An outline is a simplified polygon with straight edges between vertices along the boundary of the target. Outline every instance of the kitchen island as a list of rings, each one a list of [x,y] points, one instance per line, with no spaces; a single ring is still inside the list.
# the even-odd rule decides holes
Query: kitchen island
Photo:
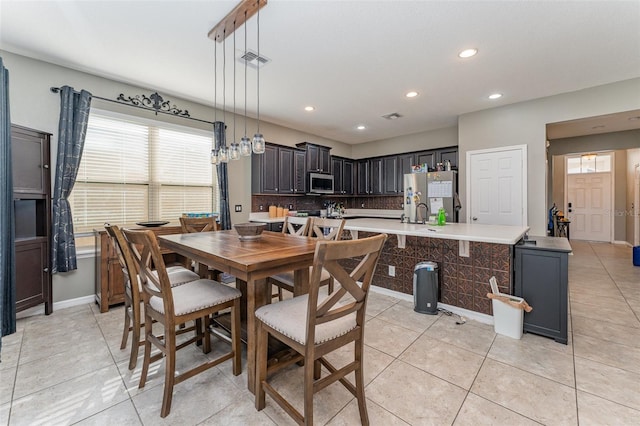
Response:
[[[379,233],[386,233],[390,235],[383,249],[372,284],[379,287],[411,295],[413,294],[413,272],[416,264],[423,261],[437,261],[440,289],[439,301],[445,304],[492,316],[491,301],[485,296],[490,291],[489,278],[495,275],[501,292],[513,295],[513,271],[514,245],[528,232],[528,227],[489,225],[458,223],[448,223],[444,226],[402,223],[398,220],[363,218],[359,219],[347,219],[345,227],[345,238],[357,239]]]

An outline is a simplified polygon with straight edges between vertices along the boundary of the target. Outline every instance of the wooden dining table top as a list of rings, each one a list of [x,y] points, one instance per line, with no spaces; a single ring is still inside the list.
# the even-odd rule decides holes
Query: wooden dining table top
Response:
[[[162,247],[184,254],[197,261],[214,266],[218,269],[246,279],[247,274],[257,274],[254,279],[273,275],[273,269],[293,270],[293,265],[300,263],[311,264],[315,251],[317,240],[307,237],[302,237],[267,231],[263,232],[260,239],[244,241],[240,239],[235,230],[225,230],[225,231],[164,235],[158,237],[159,243]]]

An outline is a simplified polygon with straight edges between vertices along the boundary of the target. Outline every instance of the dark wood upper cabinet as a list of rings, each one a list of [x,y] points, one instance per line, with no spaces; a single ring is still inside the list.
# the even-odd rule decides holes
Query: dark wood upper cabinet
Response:
[[[347,195],[354,195],[354,181],[355,177],[354,170],[354,161],[346,159],[343,162],[343,193]]]
[[[278,148],[278,182],[277,191],[282,194],[293,194],[293,168],[294,154],[293,149],[281,147]]]
[[[13,201],[15,234],[16,310],[21,311],[44,303],[45,313],[50,314],[53,310],[50,264],[51,212],[50,149],[50,134],[12,125],[11,131],[12,166],[13,180]]]
[[[409,154],[404,154],[398,155],[398,171],[397,175],[398,183],[398,190],[397,192],[401,194],[404,193],[404,175],[412,173],[412,168],[416,163],[416,156],[413,152]]]
[[[331,148],[307,142],[296,144],[296,147],[307,150],[306,151],[307,162],[306,167],[307,172],[316,172],[329,173],[331,165],[330,156],[330,150]]]
[[[354,178],[354,164],[352,160],[340,157],[332,156],[331,161],[332,165],[331,172],[334,178],[334,193],[344,195],[353,195],[354,185],[353,186]]]
[[[370,161],[367,159],[362,159],[357,161],[356,165],[357,171],[357,195],[369,195],[370,191]]]
[[[303,150],[295,149],[294,152],[293,179],[293,192],[296,194],[304,194],[306,190],[306,152]]]
[[[417,160],[417,165],[427,164],[428,170],[435,170],[436,165],[437,161],[437,154],[435,149],[430,151],[426,151],[420,152],[416,154]]]
[[[274,194],[278,193],[278,154],[278,146],[270,144],[266,144],[264,154],[252,154],[252,193]]]
[[[397,194],[399,186],[398,183],[398,156],[389,156],[387,157],[383,157],[382,162],[382,194],[392,195]]]
[[[458,147],[450,147],[452,148],[439,149],[439,158],[438,162],[443,164],[449,161],[453,170],[458,170]]]
[[[306,156],[306,151],[284,146],[267,143],[263,154],[252,154],[252,194],[304,194],[306,183],[306,172],[305,168]]]
[[[332,166],[331,168],[331,172],[334,178],[334,194],[343,194],[343,159],[338,157],[332,156],[331,161]]]

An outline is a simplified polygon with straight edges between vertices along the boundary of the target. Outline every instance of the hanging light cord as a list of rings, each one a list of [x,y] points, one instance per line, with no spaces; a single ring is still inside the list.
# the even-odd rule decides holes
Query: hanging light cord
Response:
[[[236,144],[236,85],[236,62],[235,58],[236,50],[236,31],[235,22],[234,20],[233,43],[234,60],[233,63],[233,121],[234,119],[233,128],[233,140],[232,144]]]
[[[260,133],[260,9],[259,4],[260,6],[260,0],[258,0],[257,23],[257,52],[258,56],[257,61],[257,133]]]
[[[226,28],[224,31],[223,37],[224,35],[223,44],[223,120],[225,128],[226,126]],[[225,148],[226,146],[226,138],[225,140]]]
[[[244,60],[244,137],[247,138],[247,55],[246,57],[247,51],[247,26],[246,22],[247,18],[247,12],[245,9],[244,40],[244,52],[243,56]]]
[[[214,39],[214,122],[217,121],[217,43]]]

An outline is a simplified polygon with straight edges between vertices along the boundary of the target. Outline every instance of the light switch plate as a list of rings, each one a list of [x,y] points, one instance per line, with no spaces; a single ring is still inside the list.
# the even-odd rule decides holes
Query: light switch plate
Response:
[[[463,240],[459,240],[459,256],[462,257],[469,257],[469,241]]]
[[[242,212],[242,205],[235,205],[235,212]]]
[[[389,270],[388,272],[389,276],[394,277],[395,277],[395,266],[393,266],[389,265]]]

